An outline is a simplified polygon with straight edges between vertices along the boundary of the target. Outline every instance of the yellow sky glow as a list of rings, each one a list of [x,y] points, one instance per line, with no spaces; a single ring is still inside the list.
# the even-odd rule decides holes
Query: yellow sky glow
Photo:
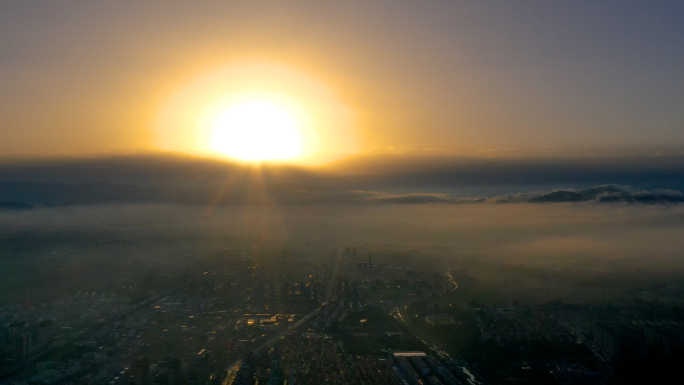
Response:
[[[162,104],[154,124],[156,131],[154,142],[156,149],[211,156],[223,156],[250,161],[259,160],[306,164],[319,164],[341,158],[357,151],[357,138],[354,125],[354,112],[338,98],[326,83],[287,66],[261,61],[246,61],[219,69],[181,83]]]

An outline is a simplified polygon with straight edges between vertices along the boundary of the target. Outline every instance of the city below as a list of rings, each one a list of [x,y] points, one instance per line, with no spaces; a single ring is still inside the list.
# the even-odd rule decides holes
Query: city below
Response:
[[[45,238],[4,240],[1,247],[24,252],[50,252],[30,288],[2,298],[0,340],[0,379],[7,384],[159,385],[202,384],[427,384],[472,385],[522,383],[549,384],[620,384],[667,375],[684,351],[684,329],[679,308],[684,290],[681,279],[664,285],[625,284],[617,271],[609,275],[568,267],[561,278],[556,267],[517,265],[475,258],[448,248],[409,250],[394,245],[342,246],[320,242],[288,242],[228,237],[203,240],[213,248],[203,253],[175,255],[145,261],[135,256],[143,250],[155,250],[160,239],[97,241],[55,236]],[[84,278],[45,286],[40,276],[57,273],[62,276],[78,275]],[[74,265],[81,255],[102,255],[88,266]],[[132,255],[113,262],[105,259],[109,254]],[[72,264],[64,264],[64,258],[74,258]]]

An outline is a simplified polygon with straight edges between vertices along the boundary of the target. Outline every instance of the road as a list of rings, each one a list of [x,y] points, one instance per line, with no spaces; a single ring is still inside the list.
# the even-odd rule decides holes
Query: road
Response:
[[[262,351],[262,350],[271,346],[287,333],[296,329],[303,324],[307,322],[320,311],[322,307],[320,307],[300,319],[300,320],[289,326],[276,335],[254,349],[253,348],[252,353],[257,354]],[[242,357],[228,366],[223,375],[222,385],[229,385],[237,372],[237,370],[242,360]]]
[[[332,277],[330,281],[330,285],[326,291],[325,297],[323,301],[325,303],[329,302],[332,298],[337,287],[337,282],[339,278],[339,267],[342,260],[344,256],[344,247],[339,247]]]
[[[435,345],[431,345],[421,337],[414,335],[419,341],[425,345],[427,351],[431,351],[435,355],[439,356],[441,360],[447,361],[459,367],[462,372],[467,376],[468,385],[483,385],[482,381],[477,379],[477,377],[482,378],[481,374],[476,377],[476,371],[465,361],[461,359],[455,360],[441,348]],[[406,325],[406,320],[399,307],[395,307],[390,312],[390,316],[398,320],[404,325]],[[452,289],[443,292],[438,295],[442,296],[458,289],[458,285],[453,278],[450,269],[445,274],[448,278],[450,283],[454,286]],[[404,310],[407,310],[408,306],[404,306]]]
[[[454,288],[449,291],[452,292],[458,289],[458,285],[454,280],[451,274],[451,273],[450,269],[448,269],[445,275],[449,278],[450,283],[454,285]]]
[[[255,354],[272,345],[279,339],[289,332],[295,330],[300,326],[308,321],[315,315],[334,297],[337,286],[337,281],[339,278],[339,267],[344,255],[344,248],[340,247],[338,250],[336,261],[333,274],[323,302],[320,307],[311,312],[295,323],[289,326],[276,335],[265,342],[253,350],[251,351]],[[222,385],[230,385],[236,374],[242,359],[242,357],[231,364],[224,372],[222,381]]]
[[[590,340],[585,336],[578,330],[567,323],[559,320],[557,322],[567,328],[576,335],[581,342],[601,361],[606,362],[610,361],[604,356],[601,350],[594,342]]]

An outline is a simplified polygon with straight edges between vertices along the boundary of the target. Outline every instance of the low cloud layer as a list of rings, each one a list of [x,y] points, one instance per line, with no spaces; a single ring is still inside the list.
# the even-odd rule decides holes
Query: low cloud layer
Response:
[[[684,206],[638,205],[621,204],[599,205],[585,203],[575,204],[543,205],[525,203],[514,205],[403,205],[397,204],[375,205],[324,204],[303,206],[255,205],[208,207],[169,205],[128,205],[49,208],[0,214],[0,229],[5,240],[28,233],[61,233],[65,232],[102,233],[111,238],[130,238],[155,235],[166,237],[250,236],[265,239],[283,239],[321,241],[341,245],[391,245],[421,249],[433,247],[449,248],[456,255],[473,255],[522,263],[532,260],[548,263],[562,263],[584,259],[607,260],[634,260],[648,268],[665,269],[684,266],[680,251],[684,249]]]

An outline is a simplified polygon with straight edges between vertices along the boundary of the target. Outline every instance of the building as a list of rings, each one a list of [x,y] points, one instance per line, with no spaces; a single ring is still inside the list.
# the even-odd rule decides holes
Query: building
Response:
[[[141,357],[134,361],[131,366],[131,370],[133,375],[135,385],[149,385],[149,375],[150,363],[148,357]]]
[[[621,349],[619,334],[617,330],[607,325],[598,322],[593,329],[593,341],[601,350],[605,354],[609,357],[614,360],[619,358]]]

